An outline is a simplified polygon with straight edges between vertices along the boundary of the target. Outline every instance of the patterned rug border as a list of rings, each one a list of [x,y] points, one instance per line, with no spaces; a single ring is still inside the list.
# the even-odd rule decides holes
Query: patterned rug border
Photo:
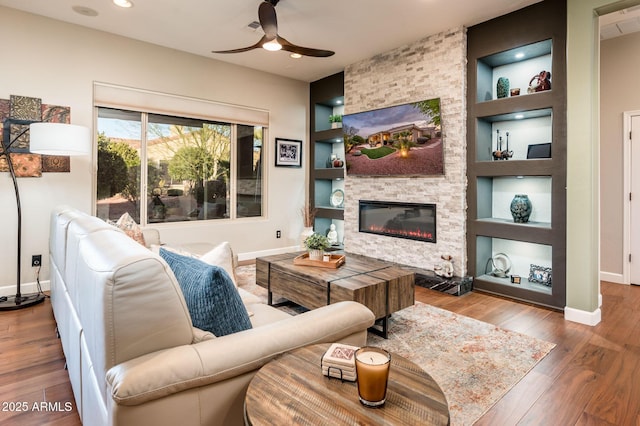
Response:
[[[557,345],[527,335],[420,302],[395,313],[389,319],[389,339],[384,339],[369,332],[367,343],[387,349],[413,361],[433,377],[445,393],[449,406],[452,426],[472,425],[495,405],[500,399],[532,370]],[[266,300],[267,290],[255,284],[255,265],[240,266],[236,271],[239,287]],[[300,313],[295,308],[283,307],[290,314]],[[435,327],[429,327],[425,324],[439,324]]]

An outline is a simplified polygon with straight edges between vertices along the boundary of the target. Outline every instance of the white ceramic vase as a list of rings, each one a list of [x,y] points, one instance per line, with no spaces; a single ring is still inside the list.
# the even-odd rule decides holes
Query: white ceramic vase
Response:
[[[324,250],[320,249],[309,249],[308,251],[310,260],[317,260],[322,261],[323,259]]]
[[[300,235],[300,246],[301,250],[306,248],[304,241],[310,236],[314,233],[313,228],[314,227],[304,227]]]

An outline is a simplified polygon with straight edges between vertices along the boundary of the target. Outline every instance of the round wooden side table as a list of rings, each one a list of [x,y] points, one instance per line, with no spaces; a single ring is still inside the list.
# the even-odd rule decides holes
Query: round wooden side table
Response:
[[[286,353],[263,366],[250,382],[245,399],[245,423],[254,426],[281,424],[338,424],[435,425],[449,425],[450,419],[446,398],[441,389],[431,376],[414,363],[396,354],[391,355],[391,365],[385,405],[379,408],[365,408],[359,401],[356,383],[323,376],[321,369],[321,359],[330,344],[319,344],[302,348]]]

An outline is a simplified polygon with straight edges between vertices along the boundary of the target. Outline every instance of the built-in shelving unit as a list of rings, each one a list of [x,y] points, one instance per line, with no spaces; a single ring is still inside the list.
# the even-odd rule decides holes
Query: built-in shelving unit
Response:
[[[335,224],[340,244],[344,237],[344,205],[338,203],[340,191],[344,194],[345,160],[342,125],[330,123],[330,116],[342,116],[344,112],[344,73],[341,72],[314,82],[310,83],[310,142],[309,201],[316,209],[316,217],[313,231],[326,235],[331,225]],[[334,163],[334,159],[343,163]]]
[[[467,224],[468,272],[474,276],[474,289],[562,309],[566,302],[566,61],[566,4],[547,0],[470,28],[467,35],[468,42],[467,147],[468,207]],[[516,223],[511,215],[510,206],[515,194],[527,194],[533,210],[527,223]],[[551,72],[551,90],[528,91],[531,79],[542,71]],[[499,78],[508,79],[509,91],[498,94]]]

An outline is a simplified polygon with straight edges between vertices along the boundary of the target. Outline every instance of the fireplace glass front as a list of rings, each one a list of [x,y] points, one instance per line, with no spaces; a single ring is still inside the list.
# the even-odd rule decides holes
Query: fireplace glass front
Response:
[[[367,201],[359,200],[359,231],[362,232],[435,243],[436,239],[436,204],[407,203],[375,201]]]

